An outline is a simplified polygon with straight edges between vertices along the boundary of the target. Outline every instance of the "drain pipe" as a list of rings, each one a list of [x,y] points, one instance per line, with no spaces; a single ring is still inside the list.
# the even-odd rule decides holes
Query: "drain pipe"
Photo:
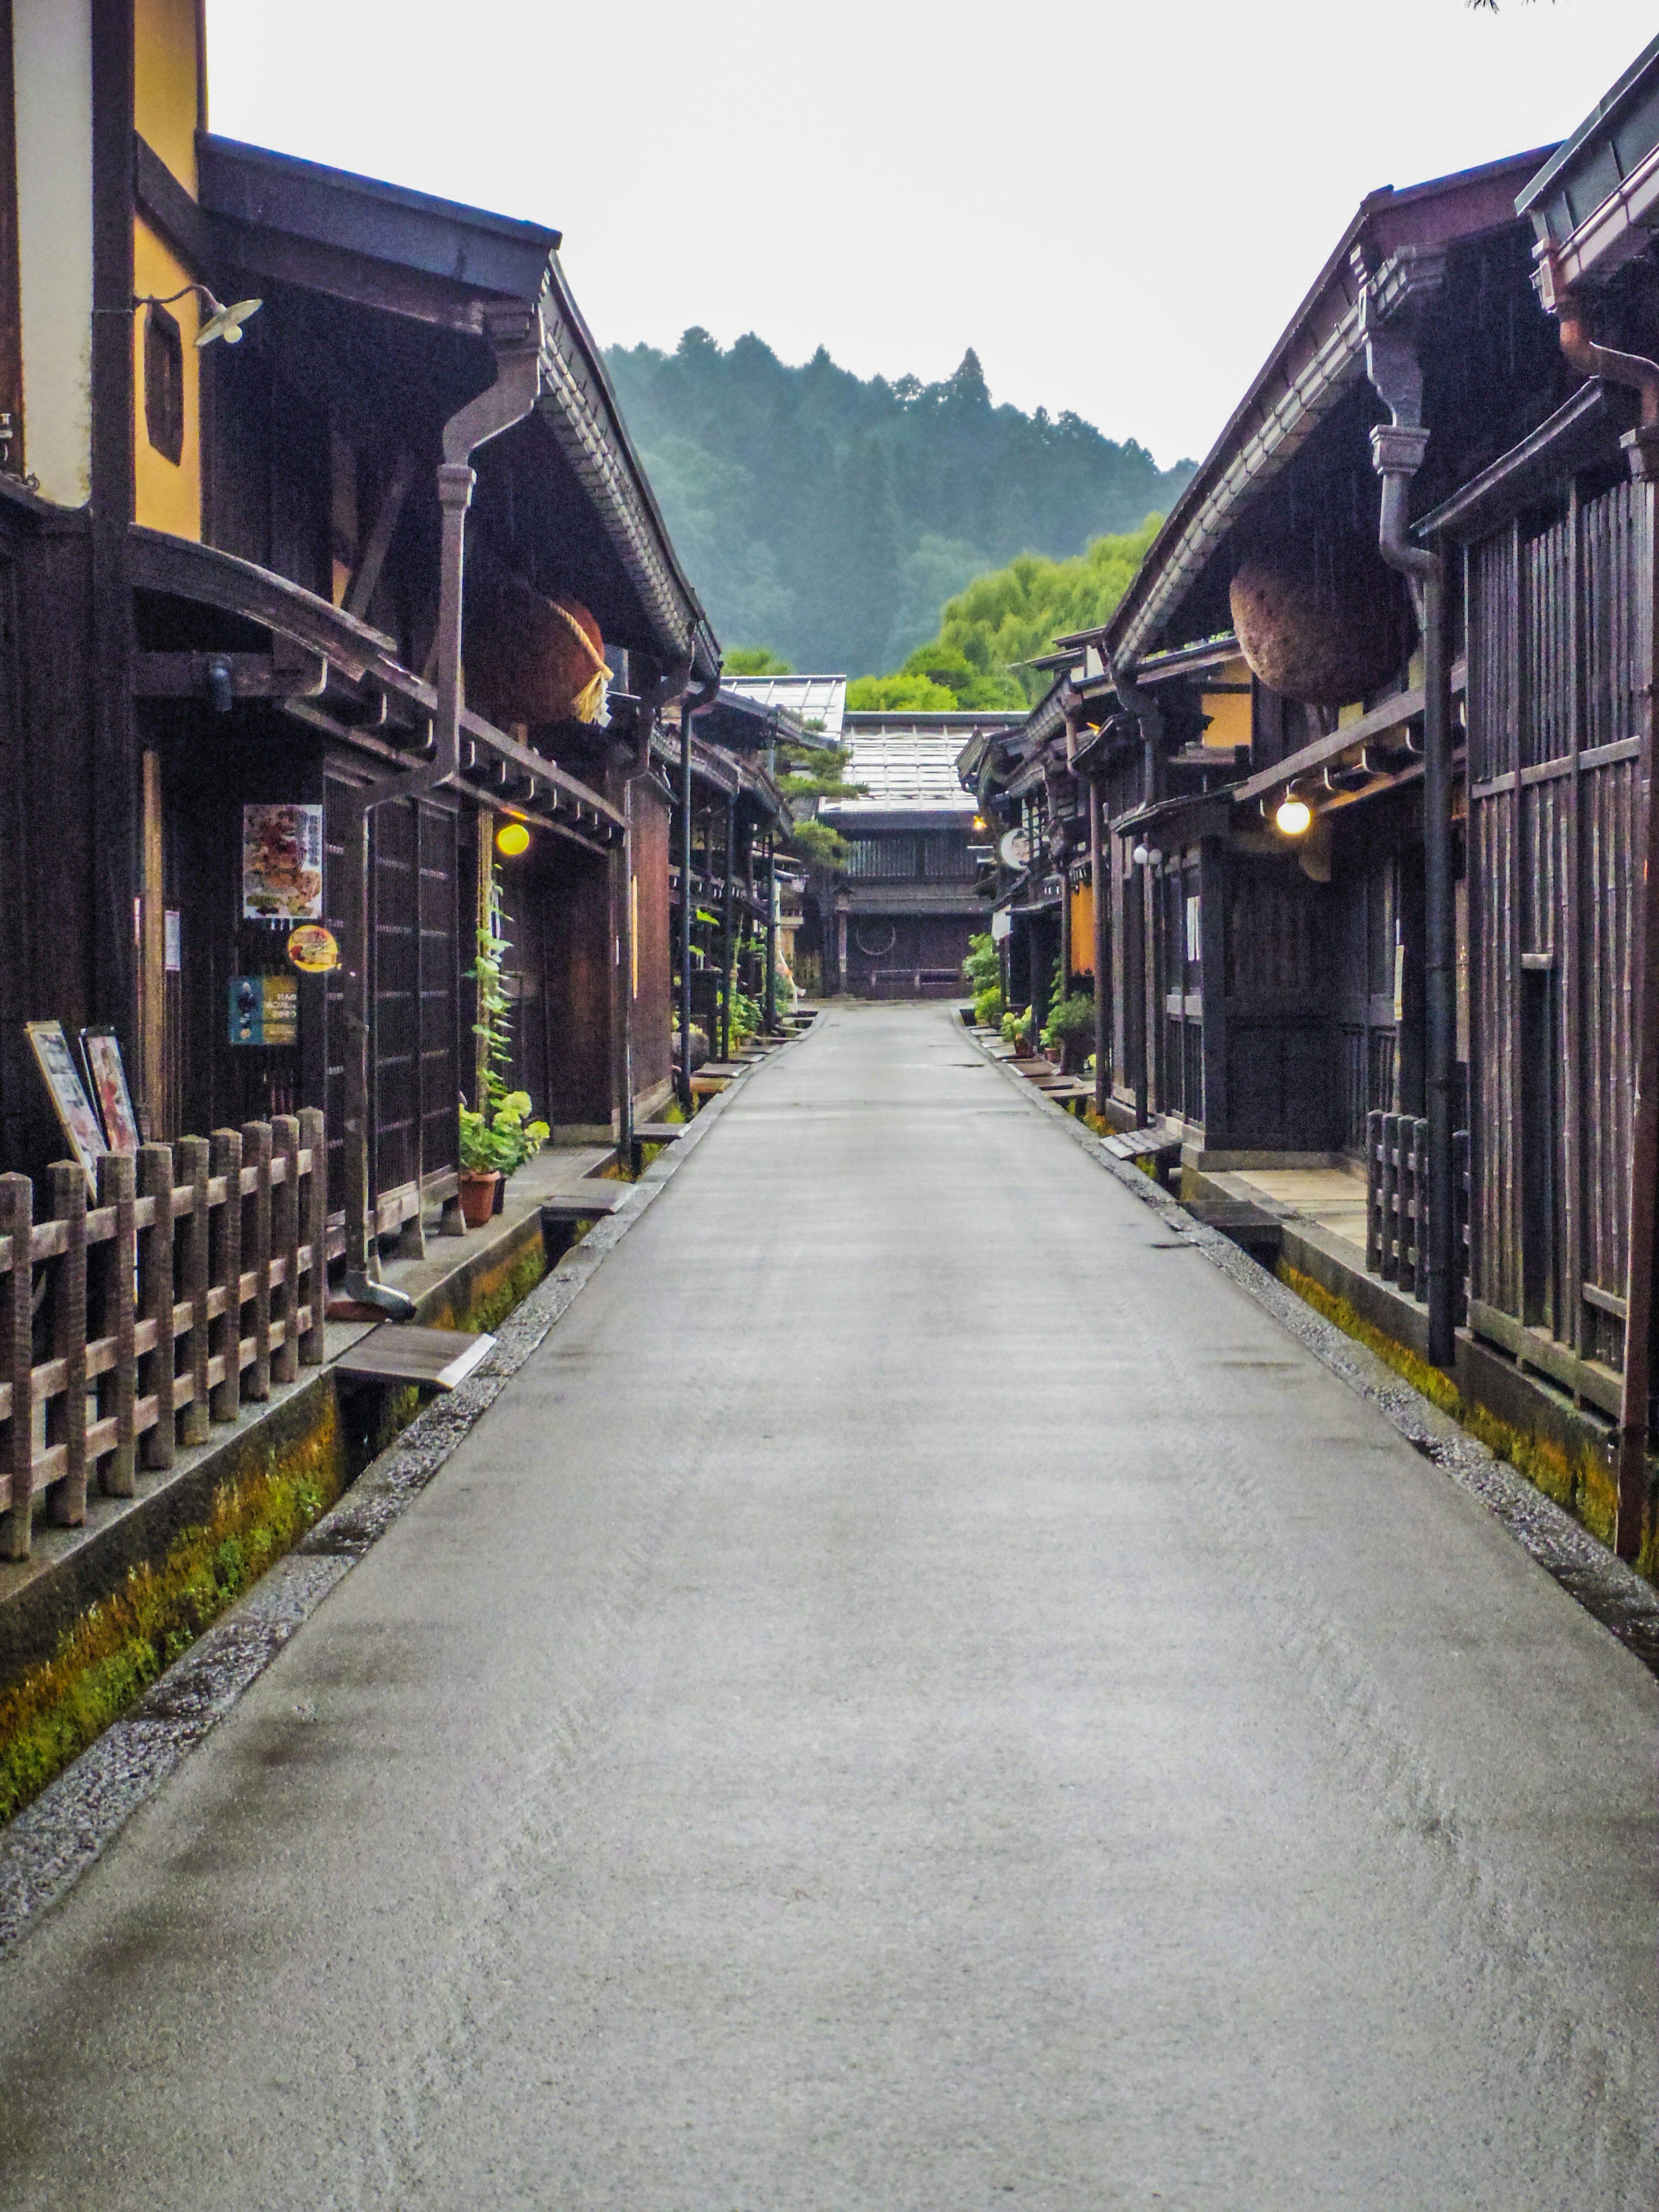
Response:
[[[618,1096],[617,1149],[620,1157],[631,1164],[634,1158],[634,1004],[636,933],[634,887],[634,796],[635,785],[651,774],[651,741],[662,708],[684,692],[691,673],[691,659],[688,653],[677,659],[639,695],[635,703],[634,744],[630,761],[625,759],[622,793],[624,832],[623,840],[617,938],[617,1079]]]
[[[716,702],[720,687],[718,666],[714,675],[684,695],[681,703],[680,810],[680,975],[678,998],[680,1052],[678,1086],[681,1106],[689,1120],[692,1111],[691,1074],[691,943],[695,905],[691,890],[692,823],[692,720]]]
[[[1659,806],[1653,792],[1654,762],[1659,745],[1650,693],[1647,707],[1648,783],[1639,977],[1635,1012],[1635,1084],[1628,1223],[1625,1352],[1616,1449],[1617,1502],[1614,1547],[1620,1558],[1633,1562],[1640,1552],[1649,1505],[1648,1441],[1650,1424],[1656,1204],[1659,1204]],[[1641,394],[1641,425],[1622,441],[1632,478],[1651,486],[1659,476],[1659,362],[1599,345],[1588,336],[1586,305],[1561,284],[1554,255],[1544,255],[1538,273],[1538,289],[1545,307],[1558,315],[1562,353],[1582,373],[1634,388]],[[1650,544],[1654,544],[1654,492],[1649,490]]]
[[[1155,1000],[1156,921],[1154,866],[1144,844],[1137,846],[1138,873],[1135,929],[1133,940],[1137,954],[1134,1087],[1137,1127],[1147,1127],[1151,1118],[1151,1061],[1158,1016]],[[1131,661],[1106,656],[1119,702],[1139,723],[1143,746],[1142,807],[1154,805],[1160,795],[1162,713],[1154,697],[1133,680]]]
[[[344,1296],[403,1320],[413,1316],[413,1301],[380,1283],[376,1224],[371,1220],[370,1130],[371,1110],[369,975],[371,968],[369,815],[385,803],[422,795],[452,780],[459,768],[459,718],[463,703],[461,650],[465,517],[477,479],[468,460],[476,448],[528,416],[539,393],[542,327],[538,308],[493,319],[489,333],[496,360],[496,380],[445,423],[437,483],[441,514],[439,611],[435,643],[436,692],[431,757],[411,770],[357,790],[350,803],[346,848],[354,862],[352,963],[344,977],[346,1113],[343,1130],[347,1242]]]
[[[1455,930],[1452,846],[1452,714],[1444,564],[1440,556],[1409,543],[1407,510],[1412,482],[1424,458],[1431,433],[1422,422],[1422,374],[1411,340],[1376,323],[1372,295],[1362,301],[1361,325],[1366,342],[1367,376],[1390,411],[1390,421],[1370,430],[1373,465],[1382,483],[1378,544],[1383,562],[1406,578],[1416,607],[1425,656],[1424,794],[1425,927],[1426,1094],[1429,1154],[1427,1246],[1428,1355],[1431,1364],[1449,1372],[1455,1361],[1454,1258],[1457,1228],[1453,1152],[1453,1087],[1455,1060]]]
[[[1088,811],[1090,878],[1092,921],[1091,955],[1094,1025],[1094,1109],[1103,1120],[1108,1087],[1108,1042],[1109,1023],[1109,982],[1104,951],[1108,940],[1105,922],[1106,882],[1103,858],[1099,792],[1094,776],[1078,777],[1076,762],[1080,733],[1087,720],[1082,701],[1068,684],[1060,693],[1060,704],[1066,727],[1066,755],[1067,769],[1082,792]]]

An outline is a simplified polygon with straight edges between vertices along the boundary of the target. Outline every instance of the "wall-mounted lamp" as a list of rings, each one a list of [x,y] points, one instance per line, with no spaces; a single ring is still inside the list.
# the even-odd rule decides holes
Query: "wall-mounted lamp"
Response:
[[[1149,866],[1156,867],[1161,865],[1164,857],[1161,848],[1143,844],[1134,846],[1131,856],[1133,864],[1138,866]]]
[[[522,821],[509,820],[497,831],[495,842],[498,850],[507,857],[518,857],[528,850],[532,841],[530,830]]]
[[[228,346],[240,343],[243,325],[262,308],[263,300],[256,298],[243,300],[227,306],[219,301],[207,286],[191,283],[169,296],[145,295],[133,298],[132,308],[169,306],[189,293],[198,295],[208,312],[194,341],[198,349],[221,337]]]
[[[1274,815],[1275,826],[1285,836],[1297,837],[1304,835],[1311,826],[1313,817],[1311,810],[1305,802],[1291,794],[1287,796],[1279,805]]]

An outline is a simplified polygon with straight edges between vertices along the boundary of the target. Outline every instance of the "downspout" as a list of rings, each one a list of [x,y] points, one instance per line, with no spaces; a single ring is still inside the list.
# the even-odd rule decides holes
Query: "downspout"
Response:
[[[634,977],[636,955],[634,890],[633,810],[635,785],[650,774],[651,742],[662,707],[683,693],[692,672],[690,658],[680,657],[639,695],[635,704],[633,755],[623,779],[623,842],[618,936],[617,1089],[619,1093],[617,1146],[620,1158],[631,1163],[634,1156]]]
[[[736,812],[738,794],[735,791],[727,796],[726,803],[725,852],[721,908],[721,969],[720,1002],[720,1057],[722,1062],[729,1060],[731,1048],[731,1005],[733,988],[736,958],[734,942],[734,888]]]
[[[1444,566],[1440,556],[1411,544],[1407,538],[1409,492],[1431,435],[1422,422],[1422,374],[1412,342],[1375,323],[1372,295],[1366,293],[1361,308],[1369,379],[1390,411],[1390,422],[1374,426],[1370,434],[1374,468],[1382,480],[1378,545],[1383,562],[1406,577],[1416,605],[1425,654],[1424,805],[1425,924],[1426,1095],[1429,1153],[1427,1252],[1428,1355],[1431,1364],[1450,1371],[1455,1358],[1454,1261],[1457,1228],[1453,1152],[1453,1088],[1455,1058],[1455,927],[1452,850],[1452,716]]]
[[[1102,850],[1099,795],[1095,777],[1078,778],[1076,764],[1079,733],[1087,719],[1082,702],[1068,685],[1061,693],[1060,702],[1066,726],[1066,759],[1068,771],[1080,786],[1088,811],[1090,878],[1092,921],[1091,950],[1094,1028],[1094,1109],[1103,1119],[1109,1085],[1107,1046],[1109,1022],[1109,984],[1104,952],[1108,935],[1104,926],[1105,886]]]
[[[691,890],[693,811],[692,753],[694,717],[713,705],[719,696],[720,677],[718,668],[713,676],[683,696],[681,707],[680,811],[680,975],[678,998],[680,1059],[678,1089],[683,1110],[689,1119],[692,1110],[691,1073],[691,945],[695,906]]]
[[[1139,866],[1133,941],[1136,973],[1134,998],[1136,1063],[1134,1075],[1137,1127],[1149,1127],[1151,1115],[1151,1062],[1158,1012],[1155,1002],[1156,908],[1152,865],[1149,860]],[[1131,661],[1106,656],[1120,703],[1139,722],[1143,747],[1142,807],[1152,805],[1160,795],[1161,711],[1152,696],[1133,679]]]
[[[1659,1203],[1659,810],[1653,786],[1659,742],[1651,685],[1647,696],[1644,769],[1647,789],[1639,971],[1635,1005],[1634,1067],[1624,1363],[1616,1448],[1617,1504],[1614,1549],[1621,1559],[1634,1561],[1640,1553],[1647,1512],[1649,1486],[1647,1448],[1650,1423],[1656,1207]],[[1559,285],[1553,256],[1545,256],[1539,270],[1539,291],[1545,307],[1559,315],[1562,353],[1581,372],[1635,388],[1641,393],[1641,426],[1623,440],[1632,477],[1650,487],[1659,477],[1659,362],[1601,346],[1589,337],[1584,303]],[[1653,561],[1653,491],[1650,490],[1649,560]],[[1653,666],[1659,667],[1658,635],[1649,646]],[[1650,573],[1650,603],[1658,580]]]
[[[431,757],[411,770],[364,786],[351,799],[346,848],[355,860],[352,963],[344,977],[346,1113],[344,1132],[347,1264],[344,1296],[404,1320],[413,1316],[413,1301],[380,1283],[377,1237],[370,1218],[370,917],[369,815],[383,803],[420,796],[453,780],[458,771],[463,690],[461,652],[465,515],[477,480],[469,459],[475,449],[528,416],[538,398],[543,334],[538,307],[490,319],[489,335],[498,368],[494,383],[456,413],[445,425],[437,484],[441,515],[439,608],[435,646],[436,689]]]
[[[775,824],[768,830],[766,856],[768,894],[765,969],[765,1033],[776,1034],[778,1027],[775,1008],[778,911]]]

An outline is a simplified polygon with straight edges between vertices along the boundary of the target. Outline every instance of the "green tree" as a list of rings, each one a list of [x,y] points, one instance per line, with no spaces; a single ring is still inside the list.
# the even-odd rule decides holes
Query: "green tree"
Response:
[[[723,673],[731,676],[746,678],[788,675],[793,672],[789,663],[763,647],[738,647],[726,649],[723,658]]]

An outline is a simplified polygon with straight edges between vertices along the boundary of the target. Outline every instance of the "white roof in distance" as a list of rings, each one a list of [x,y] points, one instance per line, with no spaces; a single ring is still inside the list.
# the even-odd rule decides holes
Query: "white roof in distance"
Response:
[[[793,675],[752,677],[722,677],[722,688],[766,708],[781,708],[797,716],[803,723],[819,723],[825,736],[838,743],[842,740],[848,680],[844,675]]]
[[[850,750],[845,780],[866,786],[867,794],[863,799],[823,800],[817,810],[822,818],[851,823],[861,817],[906,810],[951,811],[971,818],[976,811],[976,799],[962,787],[957,768],[957,755],[976,730],[1021,726],[1025,714],[960,712],[915,714],[852,713],[846,717],[842,742]]]

